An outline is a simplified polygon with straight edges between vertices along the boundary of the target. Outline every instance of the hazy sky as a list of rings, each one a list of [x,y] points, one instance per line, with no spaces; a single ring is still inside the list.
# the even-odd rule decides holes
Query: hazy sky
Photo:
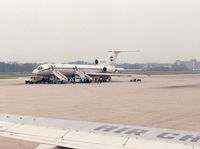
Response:
[[[77,60],[84,60],[92,62],[97,58],[107,58],[107,50],[141,50],[141,53],[124,53],[119,56],[118,62],[142,63],[145,62],[172,62],[177,59],[186,60],[193,58],[200,60],[200,0],[0,0],[0,61],[36,62],[67,62]]]

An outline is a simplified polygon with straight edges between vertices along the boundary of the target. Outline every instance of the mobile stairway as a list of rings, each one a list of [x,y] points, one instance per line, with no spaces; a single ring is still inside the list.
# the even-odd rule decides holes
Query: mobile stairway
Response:
[[[86,74],[84,74],[86,73],[78,70],[76,70],[75,73],[81,78],[86,80],[87,79],[90,81],[94,80],[93,79],[93,78]]]
[[[53,70],[52,73],[54,75],[61,80],[63,80],[67,81],[69,79],[59,71]]]

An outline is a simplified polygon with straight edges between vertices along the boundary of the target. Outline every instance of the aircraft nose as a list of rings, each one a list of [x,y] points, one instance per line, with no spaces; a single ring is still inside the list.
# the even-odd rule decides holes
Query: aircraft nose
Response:
[[[37,69],[35,69],[31,72],[34,74],[38,74],[39,73]]]

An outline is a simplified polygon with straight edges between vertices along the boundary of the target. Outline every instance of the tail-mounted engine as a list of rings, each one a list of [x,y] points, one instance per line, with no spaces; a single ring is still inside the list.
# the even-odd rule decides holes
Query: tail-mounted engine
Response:
[[[101,69],[102,67],[102,72],[104,72],[111,73],[116,72],[116,68],[113,66],[108,66],[107,61],[108,60],[102,59],[96,59],[95,62],[96,65],[100,65]]]
[[[113,67],[103,67],[102,71],[104,72],[111,73],[116,72],[116,69]]]
[[[95,62],[96,65],[106,65],[107,64],[107,60],[103,59],[96,59]]]

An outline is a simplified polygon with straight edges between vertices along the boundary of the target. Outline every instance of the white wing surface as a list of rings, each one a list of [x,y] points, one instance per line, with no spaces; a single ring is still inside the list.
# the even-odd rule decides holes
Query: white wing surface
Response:
[[[166,129],[162,129],[143,127],[124,125],[111,124],[90,122],[67,120],[54,119],[37,117],[24,116],[16,115],[0,114],[0,136],[24,140],[29,141],[37,142],[41,144],[37,149],[56,149],[57,147],[61,147],[77,149],[200,149],[200,132],[191,132],[174,130]]]
[[[59,149],[59,147],[45,144],[42,144],[40,145],[35,149]]]
[[[133,75],[131,74],[127,74],[113,73],[96,73],[90,72],[86,72],[87,75],[92,76],[126,76],[130,77]]]

